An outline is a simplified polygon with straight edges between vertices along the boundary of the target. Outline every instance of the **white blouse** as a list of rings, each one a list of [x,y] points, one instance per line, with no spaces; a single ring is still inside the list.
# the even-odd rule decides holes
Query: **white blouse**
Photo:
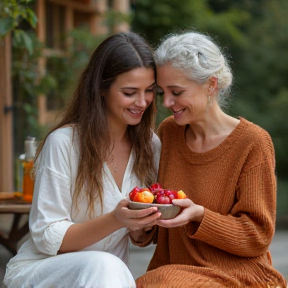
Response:
[[[29,218],[30,237],[20,248],[17,255],[11,259],[8,265],[10,270],[10,268],[19,266],[26,265],[37,260],[46,258],[51,256],[55,256],[60,248],[63,238],[68,228],[75,223],[80,223],[89,219],[88,214],[88,205],[84,196],[78,203],[78,211],[72,201],[77,173],[79,154],[79,149],[77,139],[77,133],[73,131],[73,127],[65,127],[55,131],[48,136],[37,162],[37,170],[32,207]],[[130,191],[136,186],[144,186],[132,171],[134,159],[134,154],[132,150],[125,172],[121,192],[116,184],[108,166],[104,162],[103,177],[103,211],[101,210],[100,201],[96,201],[94,207],[95,213],[95,217],[104,214],[108,213],[115,209],[120,200],[127,198]],[[128,228],[123,228],[116,231],[107,237],[82,250],[105,251],[116,255],[128,265]],[[155,165],[158,171],[161,143],[158,137],[153,133],[152,143],[153,147]]]

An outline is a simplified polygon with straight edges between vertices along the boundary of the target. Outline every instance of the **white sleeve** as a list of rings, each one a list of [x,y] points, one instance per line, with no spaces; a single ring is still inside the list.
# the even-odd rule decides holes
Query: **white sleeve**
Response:
[[[73,223],[71,220],[72,198],[72,193],[71,189],[74,178],[72,175],[71,162],[76,153],[73,153],[72,136],[66,133],[61,132],[61,129],[49,135],[39,157],[39,163],[37,163],[37,169],[32,206],[30,214],[29,223],[31,235],[36,246],[39,251],[45,254],[52,255],[56,255],[61,245],[64,236],[67,230]]]

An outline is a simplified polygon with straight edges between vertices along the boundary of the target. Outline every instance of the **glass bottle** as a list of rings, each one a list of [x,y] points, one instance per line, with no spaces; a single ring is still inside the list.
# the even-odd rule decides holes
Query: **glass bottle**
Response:
[[[33,169],[34,163],[34,159],[36,152],[36,142],[34,137],[29,137],[29,135],[26,139],[25,144],[25,157],[22,161],[23,172],[22,185],[22,196],[24,201],[32,204],[34,185]]]

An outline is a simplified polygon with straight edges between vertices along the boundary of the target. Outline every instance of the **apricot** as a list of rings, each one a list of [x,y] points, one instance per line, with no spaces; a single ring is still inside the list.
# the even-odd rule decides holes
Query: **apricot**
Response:
[[[183,190],[179,190],[178,192],[177,190],[177,199],[183,199],[187,198],[187,196]]]
[[[149,189],[145,188],[143,190],[142,188],[139,192],[135,193],[135,194],[132,201],[136,202],[149,203],[153,203],[154,199],[154,195]]]

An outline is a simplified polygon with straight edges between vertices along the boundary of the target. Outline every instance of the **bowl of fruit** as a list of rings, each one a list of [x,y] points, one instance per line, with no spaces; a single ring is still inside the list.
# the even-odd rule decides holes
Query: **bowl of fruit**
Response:
[[[138,186],[134,187],[132,191],[129,194],[130,201],[129,204],[129,208],[133,210],[138,210],[145,209],[151,207],[157,207],[159,212],[161,212],[161,216],[160,219],[171,219],[177,216],[182,208],[173,204],[172,201],[174,199],[182,199],[187,198],[186,194],[181,190],[177,191],[165,189],[161,187],[160,183],[155,183],[150,186],[143,188],[139,188]]]

